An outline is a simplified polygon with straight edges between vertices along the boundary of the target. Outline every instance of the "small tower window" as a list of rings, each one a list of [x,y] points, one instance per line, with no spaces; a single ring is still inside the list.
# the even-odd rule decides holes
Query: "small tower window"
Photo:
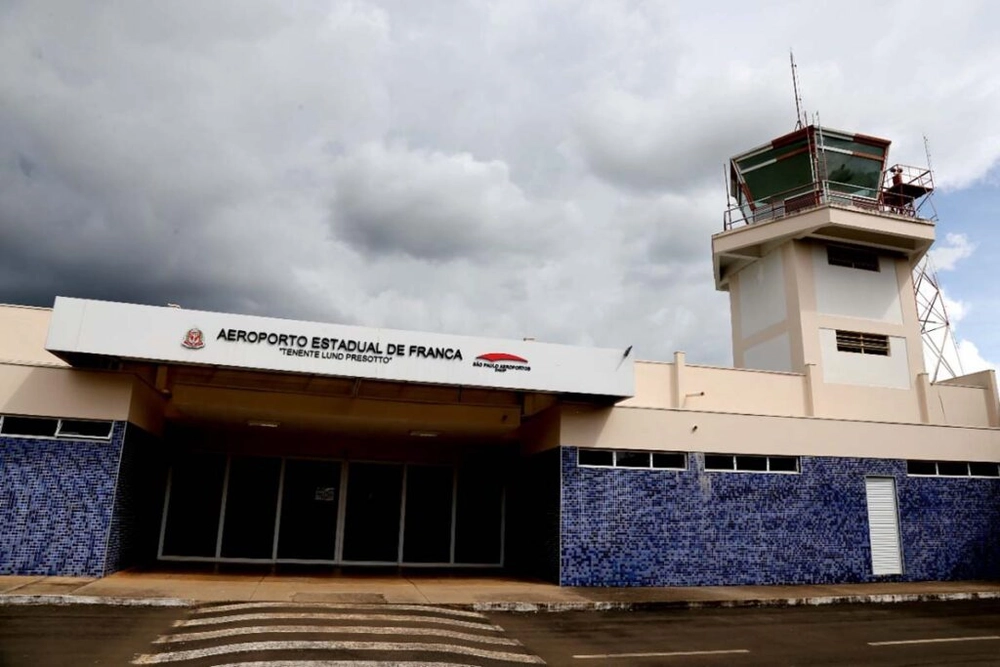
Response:
[[[856,353],[883,356],[889,356],[889,341],[887,335],[837,330],[836,335],[837,351],[842,352]]]
[[[878,272],[880,268],[878,255],[873,251],[867,249],[833,245],[827,247],[828,263],[831,265],[858,269],[862,270]]]

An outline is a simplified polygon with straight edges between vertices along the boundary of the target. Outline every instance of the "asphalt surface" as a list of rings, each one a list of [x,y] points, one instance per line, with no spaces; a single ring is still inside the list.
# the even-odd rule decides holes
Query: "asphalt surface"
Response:
[[[1000,665],[1000,601],[980,601],[792,608],[758,608],[627,612],[507,613],[480,614],[421,605],[256,603],[208,604],[191,609],[96,606],[0,606],[0,667],[163,664],[194,667],[255,663],[261,665],[323,664],[328,665],[478,665],[496,667],[524,664],[575,665],[681,666],[876,665],[882,667],[922,665]]]
[[[159,634],[169,629],[172,622],[185,612],[181,609],[109,607],[105,606],[74,605],[70,606],[0,606],[0,667],[62,667],[90,665],[127,666],[135,654],[145,651]]]
[[[488,614],[491,619],[553,666],[587,667],[600,665],[641,667],[657,665],[715,667],[851,665],[876,665],[880,667],[927,665],[1000,665],[1000,601],[972,601],[840,606],[805,608],[761,608],[627,612],[574,612],[555,614]]]
[[[447,664],[493,667],[544,663],[480,613],[414,604],[363,604],[238,602],[201,605],[191,609],[149,609],[100,606],[48,607],[0,607],[0,667],[83,665],[175,665],[186,667],[253,664],[257,667],[291,667],[301,665],[427,667]]]

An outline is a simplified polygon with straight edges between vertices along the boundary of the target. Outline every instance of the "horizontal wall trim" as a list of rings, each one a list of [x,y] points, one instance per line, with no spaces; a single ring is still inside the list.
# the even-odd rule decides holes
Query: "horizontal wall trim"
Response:
[[[849,419],[831,417],[798,415],[783,415],[760,413],[731,412],[715,410],[695,410],[691,409],[625,405],[617,405],[610,409],[619,410],[637,410],[691,414],[722,415],[779,419],[801,420],[850,423],[895,425],[980,431],[990,431],[1000,433],[1000,428],[994,427],[968,426],[948,424],[930,424],[919,422],[913,422]],[[615,448],[612,444],[607,448]],[[972,388],[983,389],[980,387],[970,387]],[[912,391],[902,389],[898,391]]]

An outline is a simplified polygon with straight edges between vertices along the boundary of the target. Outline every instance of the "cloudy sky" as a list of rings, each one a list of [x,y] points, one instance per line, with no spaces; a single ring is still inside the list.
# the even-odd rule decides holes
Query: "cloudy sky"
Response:
[[[710,235],[720,230],[725,200],[722,164],[731,156],[793,129],[795,117],[787,50],[795,50],[805,107],[827,125],[891,138],[893,161],[925,163],[923,135],[928,137],[939,190],[939,268],[968,367],[1000,359],[1000,295],[990,279],[996,275],[1000,140],[1000,12],[992,2],[780,2],[677,2],[525,0],[179,1],[0,0],[0,302],[49,305],[56,294],[379,326],[616,347],[634,344],[639,358],[664,359],[683,349],[694,363],[730,364],[728,300],[712,286]]]

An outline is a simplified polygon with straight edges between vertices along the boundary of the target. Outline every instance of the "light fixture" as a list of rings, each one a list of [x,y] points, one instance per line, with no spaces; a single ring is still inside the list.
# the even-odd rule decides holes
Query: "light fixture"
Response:
[[[437,437],[441,434],[435,431],[425,431],[415,430],[409,432],[409,435],[415,437],[422,437],[426,438]]]
[[[272,428],[276,428],[280,426],[280,423],[275,421],[253,420],[247,421],[247,425],[253,427]]]

